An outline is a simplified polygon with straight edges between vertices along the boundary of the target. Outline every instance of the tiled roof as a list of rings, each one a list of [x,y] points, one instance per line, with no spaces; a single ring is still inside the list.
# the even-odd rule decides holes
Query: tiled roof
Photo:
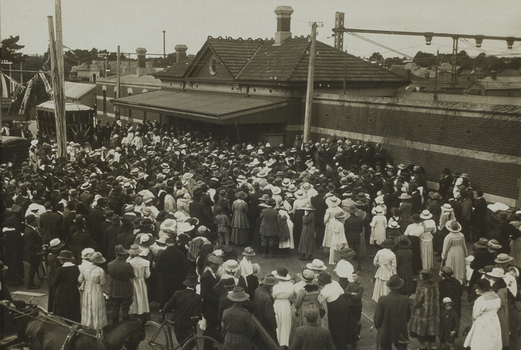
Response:
[[[195,57],[196,56],[189,56],[183,61],[178,65],[177,64],[172,66],[153,75],[158,78],[165,77],[182,77],[188,68],[191,64]]]
[[[280,45],[274,45],[274,40],[248,40],[225,38],[210,38],[196,56],[195,61],[191,63],[190,68],[183,70],[183,67],[173,67],[157,74],[157,78],[166,77],[183,78],[203,55],[205,50],[212,49],[219,57],[237,81],[262,81],[303,82],[307,81],[310,43],[308,37],[288,38]],[[328,82],[357,82],[379,82],[406,83],[407,79],[321,42],[317,41],[316,46],[315,75],[315,81]]]
[[[495,79],[490,78],[492,77],[488,77],[483,79],[475,81],[476,83],[481,85],[484,89],[489,90],[517,90],[521,89],[521,77],[498,77]]]

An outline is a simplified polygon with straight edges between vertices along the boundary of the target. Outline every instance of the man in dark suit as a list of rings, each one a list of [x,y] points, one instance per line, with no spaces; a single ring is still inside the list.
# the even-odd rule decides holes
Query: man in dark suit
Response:
[[[487,232],[486,231],[485,220],[487,213],[487,202],[485,198],[483,198],[484,192],[481,190],[477,190],[477,198],[474,203],[474,209],[472,213],[472,232],[478,237],[474,237],[478,239],[482,237],[486,237]]]
[[[377,341],[381,350],[391,350],[393,344],[397,350],[406,350],[409,341],[408,330],[408,323],[411,317],[411,311],[408,296],[399,294],[399,289],[403,286],[404,282],[399,276],[393,274],[387,283],[390,290],[390,294],[380,297],[374,315],[374,326],[378,329]]]
[[[195,288],[198,283],[198,279],[197,275],[189,275],[183,283],[186,287],[186,289],[176,291],[170,299],[165,305],[162,312],[169,312],[173,310],[173,314],[171,319],[174,323],[174,330],[178,344],[181,343],[189,337],[193,333],[192,329],[197,323],[201,317],[202,305],[202,299],[200,295],[196,293]]]
[[[91,236],[99,247],[102,243],[102,237],[101,226],[105,219],[105,204],[106,202],[104,198],[97,199],[97,206],[90,213],[87,218],[87,231]]]
[[[189,205],[190,215],[195,218],[199,219],[199,224],[208,227],[212,226],[212,216],[211,211],[206,204],[201,201],[202,193],[201,189],[197,188],[194,192],[194,199]]]
[[[175,247],[175,240],[169,237],[166,241],[167,248],[158,255],[156,265],[156,271],[159,275],[159,278],[163,281],[162,286],[163,289],[162,294],[161,303],[163,304],[167,302],[177,290],[184,289],[183,282],[186,278],[188,271],[188,261],[186,257],[179,249]]]
[[[98,246],[88,233],[85,231],[85,227],[86,221],[84,217],[78,216],[75,220],[75,224],[74,226],[75,232],[71,238],[70,245],[70,249],[74,255],[75,261],[82,261],[81,256],[81,252],[86,248],[91,248],[97,251]]]
[[[220,295],[214,290],[214,286],[219,282],[220,277],[217,271],[222,263],[222,258],[211,255],[210,254],[207,259],[207,263],[209,267],[201,276],[201,296],[203,300],[202,303],[202,312],[207,322],[205,332],[204,330],[204,335],[211,337],[215,339],[218,334],[219,322],[218,314]],[[213,350],[213,346],[210,342],[205,342],[204,349],[209,350]]]
[[[304,313],[304,317],[306,318],[307,324],[297,328],[294,338],[288,350],[332,350],[336,349],[332,338],[331,332],[327,329],[320,326],[317,322],[319,314],[317,310],[309,307]]]
[[[100,225],[100,233],[99,233],[101,238],[100,243],[100,251],[104,257],[108,257],[109,252],[106,244],[106,231],[108,227],[112,225],[111,220],[114,215],[115,214],[113,210],[106,210],[104,214],[105,219]],[[111,258],[109,261],[112,260]]]
[[[68,248],[69,247],[70,248],[69,244],[71,240],[72,234],[71,230],[74,225],[74,221],[76,217],[76,205],[73,203],[68,203],[70,204],[70,208],[69,212],[66,213],[63,218],[63,241],[65,241]]]
[[[58,226],[59,222],[62,218],[59,214],[53,213],[51,203],[47,202],[44,205],[46,212],[40,215],[39,222],[39,227],[42,239],[42,243],[48,244],[52,239],[57,237]]]
[[[113,323],[119,322],[119,313],[121,307],[123,321],[129,319],[129,310],[132,303],[133,291],[132,279],[134,278],[134,271],[132,266],[126,262],[128,255],[128,250],[124,249],[122,245],[118,245],[115,249],[116,259],[108,263],[108,272],[111,278],[110,290],[109,294],[111,299],[109,299],[112,309],[112,317]]]
[[[265,276],[260,287],[256,289],[254,294],[255,316],[265,329],[268,334],[270,335],[274,342],[278,341],[276,330],[277,328],[277,323],[274,308],[274,301],[271,293],[274,285],[279,283],[272,273]]]
[[[40,258],[37,254],[42,251],[42,239],[38,230],[36,226],[36,218],[32,213],[26,217],[27,224],[24,233],[25,249],[24,260],[30,264],[29,276],[27,288],[30,289],[37,289],[41,286],[34,284],[34,278],[37,272],[40,261]]]
[[[364,230],[364,220],[360,216],[356,215],[357,210],[355,206],[349,206],[346,211],[351,215],[346,219],[344,223],[344,227],[346,238],[350,247],[355,251],[356,255],[356,259],[358,264],[357,269],[361,272],[361,264],[362,258],[360,250],[361,244],[361,235]]]

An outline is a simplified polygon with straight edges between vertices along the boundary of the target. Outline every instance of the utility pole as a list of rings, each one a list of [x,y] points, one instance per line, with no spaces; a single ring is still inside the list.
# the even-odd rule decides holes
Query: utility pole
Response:
[[[117,76],[116,89],[115,96],[116,100],[120,95],[121,81],[120,67],[121,69],[120,51],[120,47],[118,44],[117,49]],[[114,106],[115,111],[115,115],[116,121],[120,119],[119,111],[119,107]]]
[[[165,36],[166,32],[167,31],[163,30],[163,54],[164,62],[164,66],[165,70],[167,66],[166,63],[166,43]]]
[[[434,93],[434,101],[436,101],[438,100],[437,91],[438,73],[439,57],[439,50],[437,50],[436,60],[435,71],[435,76]]]
[[[65,79],[63,55],[63,38],[62,23],[61,4],[61,0],[55,0],[56,32],[55,53],[55,57],[57,65],[57,80],[59,80],[59,84],[54,86],[55,95],[55,118],[57,122],[56,126],[57,128],[57,149],[59,158],[67,158],[67,145],[66,122],[65,94],[64,89]],[[60,98],[56,98],[56,94],[58,94]]]
[[[311,44],[309,54],[309,61],[307,83],[306,99],[306,103],[304,125],[303,141],[306,142],[310,140],[311,126],[311,119],[313,98],[314,78],[315,55],[317,23],[313,21],[312,25],[311,40]]]
[[[57,59],[56,44],[55,39],[53,17],[48,15],[48,23],[50,47],[51,69],[51,73],[53,84],[53,89],[55,112],[56,136],[57,140],[58,156],[60,158],[66,157],[66,134],[62,131],[66,130],[65,125],[65,102],[63,93],[63,89],[61,86],[61,80],[59,74],[59,69]]]

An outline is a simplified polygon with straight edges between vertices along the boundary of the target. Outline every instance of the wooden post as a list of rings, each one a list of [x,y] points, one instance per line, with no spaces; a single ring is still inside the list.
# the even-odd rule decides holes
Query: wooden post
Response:
[[[311,124],[311,119],[313,98],[314,78],[315,53],[316,41],[316,36],[317,22],[312,23],[311,43],[309,55],[309,61],[307,83],[306,100],[306,104],[304,126],[303,141],[306,142],[310,140]]]
[[[120,47],[118,44],[117,49],[117,73],[116,90],[115,97],[116,99],[120,97],[121,95],[120,88],[121,90],[121,86],[120,77],[121,79],[120,72],[121,65],[120,56]],[[115,106],[115,115],[116,121],[120,119],[119,107]]]
[[[48,24],[50,45],[51,73],[53,84],[53,89],[55,112],[56,133],[58,153],[57,152],[59,158],[65,158],[67,154],[66,144],[65,109],[65,102],[63,90],[63,86],[61,86],[61,80],[59,74],[59,69],[57,61],[56,46],[55,39],[53,17],[48,15]]]
[[[56,56],[57,70],[59,82],[59,85],[55,85],[54,91],[58,91],[61,98],[55,98],[55,109],[60,111],[60,113],[56,113],[57,127],[57,142],[58,156],[61,158],[67,158],[67,138],[66,119],[65,96],[64,88],[65,82],[65,77],[63,55],[63,38],[62,25],[61,4],[61,0],[55,0],[56,32],[55,52]],[[61,130],[58,132],[58,127]]]

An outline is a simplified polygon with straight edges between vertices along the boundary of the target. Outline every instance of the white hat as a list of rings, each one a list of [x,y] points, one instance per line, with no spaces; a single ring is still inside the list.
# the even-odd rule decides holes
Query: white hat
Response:
[[[94,254],[95,250],[92,248],[86,248],[82,250],[81,255],[82,259],[88,259],[93,252]]]

